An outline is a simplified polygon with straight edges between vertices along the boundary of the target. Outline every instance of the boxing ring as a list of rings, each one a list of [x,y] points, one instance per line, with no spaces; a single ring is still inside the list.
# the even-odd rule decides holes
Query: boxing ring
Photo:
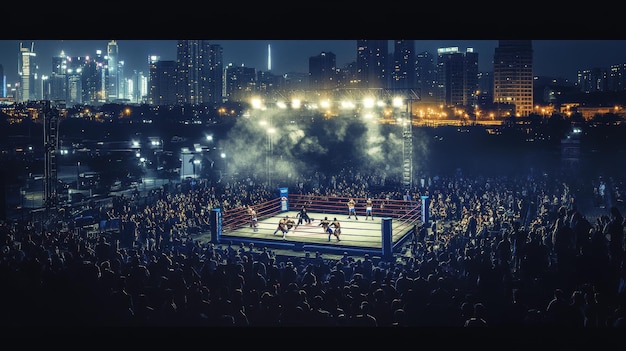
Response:
[[[405,241],[410,239],[422,222],[422,200],[400,200],[371,198],[372,215],[366,218],[366,199],[331,196],[322,196],[287,194],[286,188],[280,188],[281,196],[266,202],[250,206],[256,213],[256,227],[247,207],[227,210],[214,209],[211,218],[212,226],[211,241],[217,243],[249,244],[291,250],[340,254],[346,252],[352,255],[363,255],[367,253],[373,256],[391,259]],[[341,223],[340,241],[333,235],[329,235],[320,224],[325,217],[331,222],[336,219]],[[284,235],[278,228],[279,221],[286,217],[292,219],[295,223]],[[310,223],[303,221],[299,223],[299,213],[302,206],[306,206],[308,216],[312,219]],[[355,202],[354,206],[358,220],[352,214],[349,219],[348,202],[352,198]]]

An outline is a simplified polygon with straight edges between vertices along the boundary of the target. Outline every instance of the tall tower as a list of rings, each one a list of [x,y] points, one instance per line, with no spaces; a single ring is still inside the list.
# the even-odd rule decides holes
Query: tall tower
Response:
[[[478,54],[473,51],[473,48],[467,48],[465,52],[459,51],[458,47],[438,48],[437,71],[437,79],[438,83],[437,96],[437,103],[449,106],[471,106],[476,104],[476,93],[478,90]]]
[[[102,54],[102,50],[96,50],[96,55],[93,57],[86,57],[82,69],[81,79],[82,83],[82,95],[83,103],[102,103],[106,102],[108,96],[107,91],[108,86],[107,81],[107,76],[106,59]]]
[[[160,60],[158,56],[153,56],[149,69],[149,96],[148,103],[155,105],[175,105],[177,100],[176,99],[176,61],[172,60]]]
[[[67,63],[66,69],[67,83],[66,103],[69,105],[83,103],[83,84],[82,75],[83,71],[86,61],[84,57],[67,57],[66,63]]]
[[[122,97],[120,93],[120,79],[118,67],[119,63],[118,48],[117,42],[115,40],[111,40],[107,46],[107,55],[108,77],[108,100],[111,101],[116,100]]]
[[[162,105],[162,96],[160,96],[161,83],[159,75],[162,72],[159,72],[158,68],[160,60],[160,56],[154,55],[150,55],[148,59],[148,68],[149,86],[149,90],[148,103],[151,104]]]
[[[388,67],[387,63],[388,51],[388,40],[357,40],[357,57],[356,61],[357,67],[357,78],[359,81],[359,86],[362,88],[387,89],[388,85]]]
[[[2,98],[6,97],[6,78],[4,73],[4,69],[1,63],[0,65],[0,85],[1,83],[0,90],[0,97]]]
[[[50,79],[50,100],[67,100],[67,68],[68,70],[67,58],[63,50],[58,56],[52,57],[52,73]]]
[[[177,95],[178,103],[183,104],[203,104],[217,102],[221,102],[222,95],[223,59],[223,50],[221,46],[215,44],[211,45],[208,40],[179,40],[177,44]]]
[[[30,48],[22,46],[20,42],[20,50],[18,58],[18,74],[20,77],[20,87],[18,95],[18,101],[21,102],[37,99],[37,85],[35,81],[37,79],[38,69],[36,61],[36,54],[34,51],[34,43],[32,43]]]
[[[148,84],[149,77],[147,77],[143,71],[134,70],[131,78],[128,82],[128,93],[130,97],[131,102],[136,103],[143,103],[147,102],[148,97],[149,93],[149,82]]]
[[[463,102],[464,106],[476,106],[478,102],[479,84],[478,53],[473,50],[473,48],[467,48],[465,53],[464,60],[464,91]]]
[[[208,78],[205,88],[208,91],[204,94],[208,97],[208,102],[215,103],[221,103],[223,98],[224,73],[223,60],[223,47],[218,44],[211,44],[209,47],[209,70],[207,78]],[[272,68],[269,66],[268,70]]]
[[[580,91],[585,93],[589,93],[602,92],[607,91],[607,87],[609,72],[606,68],[595,67],[595,68],[580,70],[577,73],[577,85]]]
[[[272,63],[271,58],[271,46],[272,45],[268,44],[268,60],[267,71],[271,71],[272,66],[271,63]]]
[[[208,41],[202,40],[179,40],[177,46],[177,60],[178,74],[177,79],[178,95],[179,103],[184,104],[199,104],[203,102],[202,89],[205,78],[205,71],[208,67]]]
[[[513,104],[515,107],[515,112],[516,116],[528,116],[533,110],[533,53],[531,40],[500,40],[499,45],[494,52],[494,103],[503,104]]]
[[[608,91],[621,91],[626,90],[626,63],[619,63],[621,64],[610,65],[607,78],[607,82],[606,86]]]
[[[309,88],[312,90],[328,91],[337,87],[336,60],[336,55],[331,52],[322,52],[316,56],[309,57]]]
[[[231,101],[242,101],[249,100],[255,91],[256,85],[256,73],[254,68],[242,66],[234,66],[230,63],[225,70],[225,75],[224,79],[225,83],[225,98]]]
[[[397,89],[415,89],[416,73],[416,67],[415,44],[415,40],[394,40],[393,66],[391,71],[392,77],[392,88]]]
[[[119,84],[118,89],[118,97],[123,100],[128,99],[127,88],[127,82],[125,78],[125,61],[119,59],[117,67],[117,72],[118,78],[117,80]]]
[[[436,79],[436,67],[435,58],[433,54],[427,51],[423,51],[416,55],[416,81],[417,91],[421,101],[427,103],[435,103]]]

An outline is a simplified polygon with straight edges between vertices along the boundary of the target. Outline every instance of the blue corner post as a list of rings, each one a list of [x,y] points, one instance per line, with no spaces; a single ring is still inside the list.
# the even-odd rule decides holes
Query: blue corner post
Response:
[[[381,222],[382,238],[382,257],[386,260],[391,260],[393,256],[393,252],[392,229],[392,218],[388,217],[384,217]]]
[[[422,222],[425,228],[429,228],[429,219],[430,221],[429,214],[429,209],[430,205],[429,202],[429,197],[427,196],[420,196],[421,200],[421,214]]]
[[[222,216],[221,211],[218,207],[211,210],[210,222],[211,228],[211,238],[210,242],[215,244],[219,244],[222,232]]]

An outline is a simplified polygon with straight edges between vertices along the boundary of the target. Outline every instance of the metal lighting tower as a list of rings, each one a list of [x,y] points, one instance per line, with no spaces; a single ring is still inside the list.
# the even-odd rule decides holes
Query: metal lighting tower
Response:
[[[403,126],[403,165],[402,176],[404,188],[408,190],[412,187],[413,183],[413,141],[412,124],[413,126],[412,117],[412,107],[413,101],[419,100],[419,97],[413,89],[407,89],[406,98],[406,104],[407,114],[406,121]]]
[[[273,134],[275,133],[275,129],[271,126],[271,118],[270,120],[270,126],[267,130],[267,146],[266,153],[267,171],[268,183],[271,188],[272,186],[272,169],[273,147]]]
[[[413,154],[412,131],[412,121],[410,115],[411,111],[410,105],[410,101],[407,104],[408,121],[404,123],[403,132],[403,166],[402,173],[403,185],[406,190],[412,187],[412,158]]]
[[[56,157],[58,148],[58,138],[59,116],[58,109],[52,108],[49,100],[45,100],[43,105],[44,125],[44,198],[43,200],[46,210],[53,213],[57,206],[57,161]]]

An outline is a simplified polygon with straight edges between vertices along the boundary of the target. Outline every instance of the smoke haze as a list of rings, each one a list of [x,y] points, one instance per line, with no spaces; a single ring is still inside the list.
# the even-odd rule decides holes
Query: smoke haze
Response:
[[[249,117],[243,117],[234,125],[220,145],[227,155],[227,171],[266,180],[269,167],[273,181],[303,179],[319,171],[330,175],[342,169],[352,167],[364,173],[389,177],[400,177],[402,173],[403,147],[403,127],[399,125],[381,124],[373,120],[352,116],[339,116],[328,119],[319,117],[297,115],[284,110],[255,110]],[[421,167],[421,161],[427,157],[428,145],[427,139],[414,132],[413,145],[413,158],[414,172]]]

